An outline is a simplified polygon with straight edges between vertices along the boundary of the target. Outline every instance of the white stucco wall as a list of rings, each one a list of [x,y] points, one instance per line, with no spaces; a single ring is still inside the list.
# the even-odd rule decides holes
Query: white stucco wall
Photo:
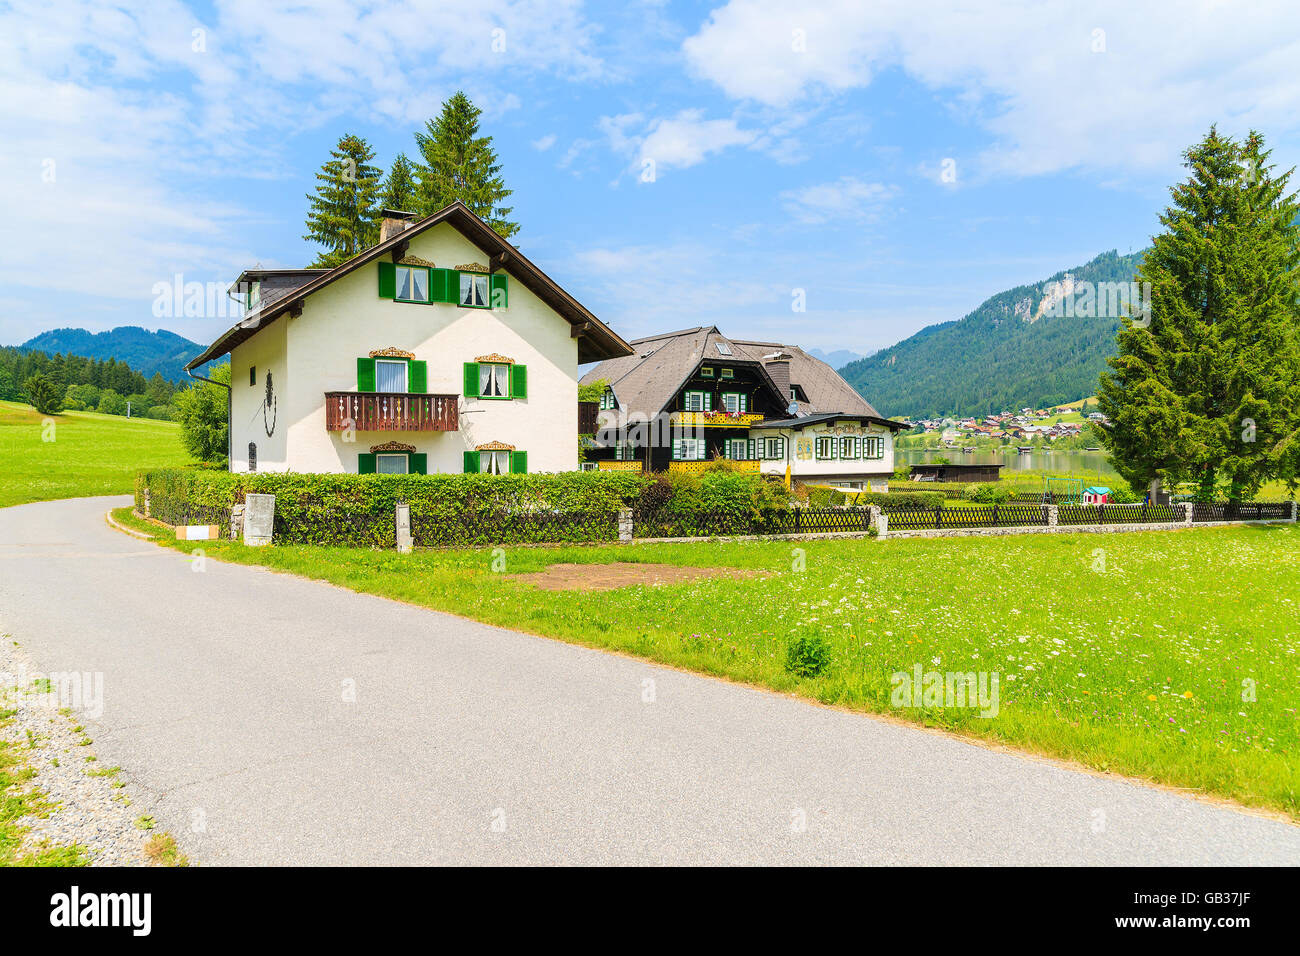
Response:
[[[887,428],[853,422],[841,422],[812,425],[800,431],[789,429],[764,429],[751,432],[753,437],[774,437],[778,435],[786,439],[786,460],[763,460],[760,465],[762,473],[783,476],[788,463],[793,478],[806,478],[814,476],[830,481],[848,481],[869,477],[878,483],[886,480],[892,474],[894,466],[893,433]],[[884,458],[834,459],[816,459],[816,442],[817,438],[847,436],[884,438]],[[799,458],[799,444],[801,440],[810,442],[810,458]]]
[[[272,324],[236,347],[231,354],[231,426],[232,444],[231,471],[248,472],[248,446],[251,441],[257,445],[257,470],[283,471],[290,469],[284,403],[288,385],[286,346],[287,323],[282,319]],[[263,411],[268,371],[272,377],[275,407]],[[249,385],[250,366],[256,370],[256,385]],[[275,426],[271,435],[267,434],[268,424]]]
[[[298,318],[283,316],[233,352],[235,468],[248,441],[258,441],[260,470],[291,470],[301,472],[357,472],[357,455],[387,441],[401,441],[428,455],[428,473],[461,473],[464,451],[495,440],[527,452],[529,472],[576,470],[577,466],[577,340],[571,337],[569,324],[511,275],[507,308],[490,310],[465,308],[445,303],[423,304],[398,302],[378,297],[378,262],[368,265],[308,297]],[[358,432],[351,443],[325,428],[324,392],[356,390],[356,359],[388,346],[408,351],[427,363],[427,392],[459,396],[460,430],[456,432]],[[527,399],[487,401],[463,397],[463,364],[494,352],[527,366]],[[254,407],[261,402],[265,387],[249,389],[247,365],[256,359],[260,382],[265,382],[261,364],[270,363],[279,397],[279,418],[275,439],[286,443],[277,458],[261,451],[265,436],[260,417],[254,422],[260,440],[247,425],[240,390],[258,393]],[[446,269],[473,262],[487,264],[489,256],[445,222],[413,238],[408,253]],[[276,362],[277,353],[286,371],[282,381]]]

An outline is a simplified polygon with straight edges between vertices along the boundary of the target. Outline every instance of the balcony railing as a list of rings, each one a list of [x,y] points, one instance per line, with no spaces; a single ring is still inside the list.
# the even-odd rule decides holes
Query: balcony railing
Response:
[[[764,416],[760,414],[746,413],[729,413],[724,411],[704,412],[681,411],[673,413],[670,420],[670,425],[717,427],[731,427],[735,428],[746,427],[763,421]]]
[[[702,472],[714,462],[699,460],[695,461],[669,461],[669,472],[684,472],[697,473]],[[739,471],[756,473],[760,471],[760,461],[752,459],[744,460],[729,460],[729,463]]]
[[[458,396],[437,394],[372,392],[326,392],[325,396],[326,426],[328,431],[343,431],[349,429],[362,432],[410,431],[458,431]]]
[[[622,471],[639,472],[643,471],[643,465],[641,461],[619,460],[601,461],[597,463],[597,470],[604,471]]]

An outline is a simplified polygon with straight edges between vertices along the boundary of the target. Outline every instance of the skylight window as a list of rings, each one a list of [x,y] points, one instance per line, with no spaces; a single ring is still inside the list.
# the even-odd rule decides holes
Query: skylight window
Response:
[[[731,356],[733,353],[728,343],[719,341],[720,342],[715,342],[715,346],[720,355]]]

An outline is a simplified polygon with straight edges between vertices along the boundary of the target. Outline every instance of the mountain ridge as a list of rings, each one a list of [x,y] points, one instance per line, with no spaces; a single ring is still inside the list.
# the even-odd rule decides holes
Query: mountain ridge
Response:
[[[42,351],[49,355],[71,354],[99,360],[115,359],[128,365],[148,378],[157,372],[170,381],[177,382],[189,380],[183,370],[185,365],[204,350],[203,346],[166,329],[149,330],[138,326],[121,326],[108,331],[97,332],[71,327],[49,330],[36,335],[17,347],[20,351]]]
[[[1096,307],[1106,283],[1124,284],[1125,295],[1147,250],[1122,256],[1110,249],[1082,265],[1060,271],[1039,283],[1017,286],[991,296],[964,317],[928,326],[893,346],[844,366],[837,371],[884,415],[926,418],[948,415],[981,415],[1026,407],[1043,408],[1094,394],[1107,358],[1115,354],[1115,336],[1124,308]]]

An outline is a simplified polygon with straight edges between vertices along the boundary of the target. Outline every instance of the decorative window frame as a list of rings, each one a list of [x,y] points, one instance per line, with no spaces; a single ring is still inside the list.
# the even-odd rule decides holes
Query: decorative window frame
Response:
[[[838,439],[833,436],[820,436],[815,439],[816,460],[837,460],[837,445]],[[825,449],[829,449],[829,454],[824,453]]]

